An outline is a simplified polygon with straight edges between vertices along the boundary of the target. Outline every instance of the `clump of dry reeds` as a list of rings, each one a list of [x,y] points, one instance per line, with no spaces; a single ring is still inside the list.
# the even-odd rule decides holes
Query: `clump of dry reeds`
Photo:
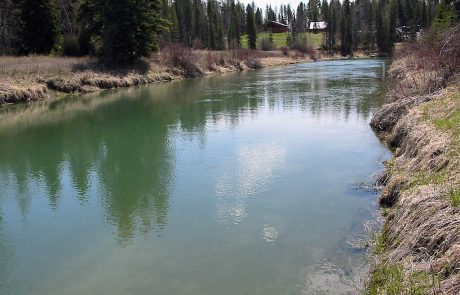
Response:
[[[7,103],[29,102],[32,101],[42,99],[47,97],[47,87],[40,85],[31,85],[27,87],[17,87],[13,85],[6,83],[0,83],[0,105]]]

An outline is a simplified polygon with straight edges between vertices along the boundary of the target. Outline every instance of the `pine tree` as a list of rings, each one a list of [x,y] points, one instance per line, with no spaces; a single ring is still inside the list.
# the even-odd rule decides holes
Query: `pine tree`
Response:
[[[343,5],[343,9],[341,27],[341,54],[344,56],[353,54],[352,53],[352,42],[353,44],[352,35],[352,24],[351,9],[351,5],[349,0],[344,0]]]
[[[18,4],[10,0],[3,0],[3,3],[0,3],[0,55],[7,54],[18,54],[20,38],[18,29],[19,25],[19,16],[18,18],[20,12]]]
[[[207,4],[208,24],[209,39],[208,40],[208,47],[211,49],[221,50],[225,49],[224,34],[222,23],[222,21],[220,17],[218,4],[216,0],[208,0]]]
[[[319,18],[319,12],[318,5],[316,0],[309,0],[308,5],[307,12],[308,10],[308,21],[311,22],[317,22]]]
[[[394,46],[394,44],[397,40],[396,39],[396,35],[397,17],[398,5],[397,0],[390,0],[389,6],[388,17],[388,50],[391,52]]]
[[[165,22],[161,17],[161,2],[158,0],[120,0],[114,1],[104,0],[108,1],[105,6],[104,15],[103,42],[103,54],[108,60],[118,63],[125,63],[136,62],[142,57],[147,56],[153,51],[158,50],[158,45],[157,34],[164,29]]]
[[[169,8],[169,25],[168,29],[169,33],[169,41],[173,42],[177,42],[179,39],[180,34],[179,31],[179,26],[176,11],[175,7],[174,5]]]
[[[22,49],[23,53],[28,54],[32,53],[37,54],[49,54],[58,43],[60,39],[61,34],[58,17],[57,8],[55,0],[23,0],[23,1],[20,7],[21,33]]]
[[[184,43],[190,47],[192,47],[193,43],[193,35],[194,21],[195,23],[193,9],[191,0],[183,0],[184,2],[184,12],[183,16],[184,20],[184,28],[183,39]]]
[[[203,7],[201,0],[194,0],[193,2],[194,16],[194,20],[193,39],[194,46],[198,46],[200,47],[204,46],[206,37],[205,23],[205,19]],[[201,44],[196,44],[198,42]]]
[[[248,44],[250,49],[256,49],[257,45],[257,30],[255,18],[253,8],[252,6],[248,4],[246,9],[246,13],[247,21],[246,20],[247,28],[247,32]]]
[[[102,33],[104,24],[103,15],[104,4],[104,0],[82,0],[79,7],[78,12],[77,21],[79,25],[80,32],[78,38],[80,50],[81,54],[99,54],[98,50],[101,46],[102,42]]]
[[[326,37],[327,47],[331,54],[333,50],[335,50],[336,44],[336,34],[338,22],[338,18],[337,15],[340,8],[340,3],[336,0],[331,0],[328,11],[329,11],[328,15],[326,33]]]
[[[263,16],[262,9],[258,8],[257,8],[255,16],[255,20],[256,24],[258,30],[261,30],[263,26]]]
[[[240,25],[241,25],[239,6],[235,5],[234,1],[232,0],[230,6],[231,12],[230,17],[230,21],[228,33],[228,44],[232,47],[240,48],[241,44],[241,29]]]
[[[385,0],[379,0],[378,3],[378,7],[376,13],[376,40],[377,46],[380,52],[383,53],[387,53],[390,51],[389,40],[389,34],[388,23],[386,15],[384,12],[386,11],[386,5]]]
[[[294,28],[295,33],[300,32],[304,32],[307,30],[308,22],[308,13],[307,6],[302,2],[300,2],[297,8],[295,20],[295,24],[296,28]]]

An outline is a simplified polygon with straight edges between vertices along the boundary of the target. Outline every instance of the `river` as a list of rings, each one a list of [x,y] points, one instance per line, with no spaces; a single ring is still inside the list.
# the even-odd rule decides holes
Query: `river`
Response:
[[[367,269],[365,250],[351,246],[347,241],[365,235],[365,224],[375,221],[377,193],[365,187],[372,182],[372,175],[383,169],[382,162],[390,157],[390,153],[379,141],[368,126],[371,116],[383,102],[382,92],[385,61],[377,59],[318,62],[244,72],[208,78],[182,80],[163,84],[53,99],[29,105],[0,108],[0,294],[220,294],[356,294],[363,284]]]

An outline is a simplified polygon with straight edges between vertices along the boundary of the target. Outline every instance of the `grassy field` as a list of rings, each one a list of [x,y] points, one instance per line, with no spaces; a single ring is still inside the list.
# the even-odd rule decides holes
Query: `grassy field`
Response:
[[[323,41],[323,35],[321,34],[316,34],[305,32],[307,33],[300,33],[299,36],[306,36],[311,45],[316,49],[320,47]],[[278,48],[285,46],[287,46],[286,42],[287,36],[288,33],[273,33],[273,39],[276,46]],[[247,36],[245,35],[243,36],[242,37],[242,45],[243,49],[248,47],[247,42]],[[259,33],[258,36],[258,40],[259,40],[264,37],[269,37],[269,33]]]

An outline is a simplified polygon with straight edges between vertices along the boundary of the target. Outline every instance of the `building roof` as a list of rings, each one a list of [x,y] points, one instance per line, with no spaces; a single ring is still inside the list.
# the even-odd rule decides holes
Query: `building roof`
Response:
[[[317,30],[326,29],[327,26],[327,22],[322,21],[320,22],[311,22],[310,25],[309,29],[311,30],[315,30],[315,29]]]
[[[285,27],[289,27],[288,25],[278,22],[274,21],[270,21],[266,24],[269,25],[273,25]]]

